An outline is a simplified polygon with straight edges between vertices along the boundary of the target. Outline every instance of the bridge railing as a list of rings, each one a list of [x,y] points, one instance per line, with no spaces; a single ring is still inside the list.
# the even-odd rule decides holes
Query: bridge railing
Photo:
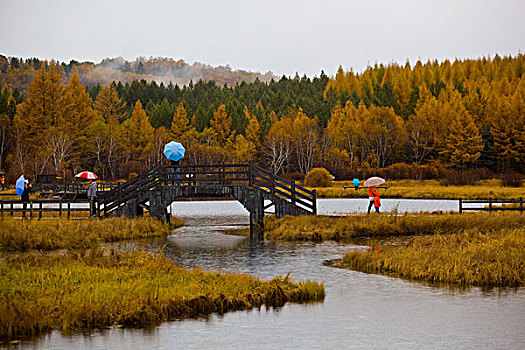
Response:
[[[272,194],[289,200],[292,204],[301,207],[306,210],[316,214],[316,190],[311,191],[295,183],[295,180],[287,180],[274,174],[267,170],[252,164],[252,177],[251,181],[259,187],[267,190]]]
[[[156,167],[147,172],[143,173],[132,179],[124,183],[120,183],[113,189],[98,196],[97,197],[97,201],[99,205],[99,211],[105,216],[110,212],[118,208],[129,200],[137,198],[146,192],[158,186],[159,180],[159,172],[160,166]]]

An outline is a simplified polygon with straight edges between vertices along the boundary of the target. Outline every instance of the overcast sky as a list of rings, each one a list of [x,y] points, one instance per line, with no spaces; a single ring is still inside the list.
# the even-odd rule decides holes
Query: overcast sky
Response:
[[[516,55],[525,49],[525,0],[370,0],[264,1],[235,0],[201,1],[197,0],[173,1],[53,0],[0,0],[0,53],[6,56],[52,58],[67,62],[72,59],[99,63],[103,58],[120,56],[131,61],[138,57],[167,57],[182,59],[191,64],[195,61],[215,66],[228,64],[234,69],[243,69],[265,73],[269,70],[278,75],[318,75],[322,69],[329,75],[334,75],[339,65],[358,72],[375,63],[401,63],[432,59],[477,58],[491,55]]]

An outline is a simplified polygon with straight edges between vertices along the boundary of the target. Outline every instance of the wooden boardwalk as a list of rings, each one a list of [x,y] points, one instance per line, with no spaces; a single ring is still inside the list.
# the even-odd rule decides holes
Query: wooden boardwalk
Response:
[[[487,200],[467,200],[459,199],[459,212],[461,213],[464,211],[490,211],[488,212],[497,211],[520,211],[521,214],[525,210],[524,201],[522,197],[516,200],[508,199],[503,200],[490,198]]]

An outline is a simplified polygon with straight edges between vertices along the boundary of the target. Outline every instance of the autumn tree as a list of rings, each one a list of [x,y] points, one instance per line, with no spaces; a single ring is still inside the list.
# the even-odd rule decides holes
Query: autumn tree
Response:
[[[95,100],[93,105],[95,111],[103,120],[98,122],[97,128],[104,133],[101,135],[91,134],[97,138],[104,137],[103,144],[103,150],[99,150],[104,153],[103,161],[109,170],[110,177],[114,178],[116,174],[115,170],[116,164],[120,156],[122,148],[122,128],[120,123],[126,119],[125,104],[118,96],[117,92],[113,84],[106,87],[102,87]],[[104,125],[100,125],[102,121]],[[98,139],[98,142],[103,141]]]
[[[213,117],[210,121],[211,128],[217,135],[217,141],[219,145],[223,146],[227,144],[228,142],[232,142],[235,132],[231,130],[232,123],[232,119],[227,113],[224,104],[221,104],[218,108],[213,115]]]
[[[454,119],[450,126],[450,132],[446,140],[444,149],[440,153],[448,163],[455,166],[461,170],[469,166],[473,166],[477,161],[481,154],[483,147],[482,139],[478,129],[475,124],[473,119],[467,111],[464,109],[457,113]]]
[[[320,132],[317,118],[309,118],[304,114],[302,109],[300,107],[293,117],[292,128],[290,129],[291,137],[293,144],[293,148],[299,171],[304,174],[308,173],[314,166],[315,162],[319,160],[320,142]]]
[[[171,126],[169,131],[174,140],[181,142],[186,143],[190,140],[187,140],[187,132],[191,129],[190,122],[188,119],[186,110],[182,104],[179,104],[173,116]]]
[[[428,96],[421,100],[419,106],[415,109],[415,114],[410,116],[406,124],[408,145],[412,154],[413,161],[418,164],[422,164],[431,154],[434,148],[435,126],[439,123],[440,107],[438,101],[432,96],[429,93]]]
[[[235,155],[236,161],[241,162],[248,162],[255,161],[259,150],[261,145],[260,136],[260,125],[256,117],[251,115],[250,114],[246,106],[244,107],[245,118],[249,121],[245,131],[246,137],[242,134],[238,134],[236,138],[235,147]]]
[[[275,122],[271,127],[264,143],[264,152],[265,156],[268,160],[271,171],[275,173],[280,173],[283,169],[289,163],[293,148],[292,137],[290,132],[293,128],[293,123],[292,119],[288,117],[285,117],[280,120]]]
[[[151,151],[152,151],[151,158],[151,162],[150,166],[157,166],[162,164],[165,159],[165,155],[163,153],[164,147],[170,140],[170,134],[167,129],[163,126],[162,126],[154,130]]]
[[[327,126],[326,130],[333,143],[333,146],[345,151],[352,163],[357,157],[361,140],[364,137],[362,128],[362,124],[357,110],[349,100],[344,109],[339,105],[335,106],[331,114],[331,118]]]
[[[522,78],[515,92],[512,96],[504,97],[500,98],[494,111],[495,116],[493,118],[491,131],[494,138],[494,150],[496,151],[500,170],[505,171],[511,168],[518,169],[523,169],[525,162],[525,79]]]
[[[141,102],[137,100],[130,118],[123,123],[124,141],[124,153],[126,161],[132,160],[141,161],[146,161],[151,152],[154,129],[150,124],[147,116],[142,106]]]
[[[364,123],[369,125],[369,133],[365,136],[371,139],[380,167],[384,167],[393,162],[392,159],[405,143],[406,139],[406,133],[402,118],[395,114],[394,109],[390,107],[377,107],[371,106],[369,109],[369,117]]]
[[[92,100],[84,86],[80,84],[80,80],[77,73],[74,71],[65,90],[65,109],[63,118],[58,123],[54,137],[57,142],[54,146],[53,158],[57,172],[70,157],[74,156],[74,162],[69,164],[78,166],[87,134],[95,120],[96,115],[91,106]],[[74,172],[80,169],[76,168]],[[90,168],[89,164],[85,164]]]

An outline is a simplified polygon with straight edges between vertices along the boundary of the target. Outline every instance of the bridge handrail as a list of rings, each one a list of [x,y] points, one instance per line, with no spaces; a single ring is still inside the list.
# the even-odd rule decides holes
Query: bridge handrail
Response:
[[[254,169],[255,169],[260,172],[264,173],[269,176],[273,176],[274,179],[285,183],[289,185],[292,185],[292,181],[287,180],[279,176],[272,173],[271,172],[256,165],[252,165]],[[313,191],[307,189],[302,186],[295,184],[295,187],[308,194],[313,195]]]

